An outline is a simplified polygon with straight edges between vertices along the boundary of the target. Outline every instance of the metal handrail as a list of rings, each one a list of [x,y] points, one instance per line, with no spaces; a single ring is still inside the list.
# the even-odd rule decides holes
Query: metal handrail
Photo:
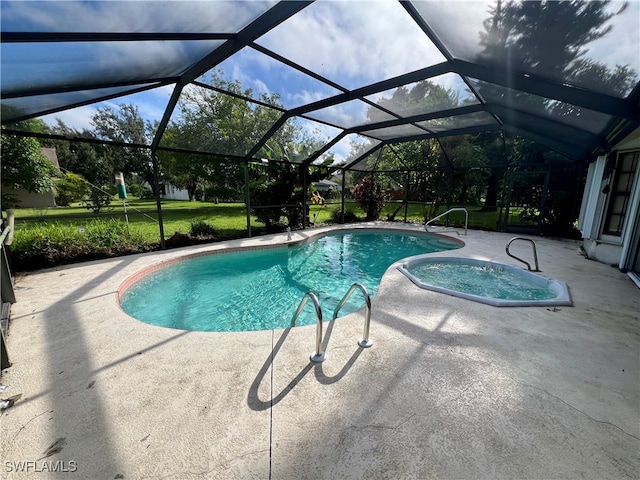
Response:
[[[521,240],[525,241],[530,242],[532,246],[535,266],[535,272],[540,272],[538,261],[536,246],[534,241],[530,239],[522,237],[513,237],[507,244],[505,248],[507,255],[525,264],[530,272],[532,270],[530,264],[524,260],[510,253],[509,248],[515,240]]]
[[[7,226],[2,232],[0,235],[0,249],[5,243],[5,241],[9,235],[12,231],[12,230],[11,226]]]
[[[341,309],[348,300],[357,287],[359,288],[364,297],[366,306],[363,336],[357,343],[362,347],[367,348],[373,345],[373,343],[369,338],[371,310],[371,300],[367,290],[362,284],[356,282],[352,285],[338,305],[335,309],[333,315],[333,321],[337,318],[339,310]]]
[[[325,352],[322,351],[322,338],[323,334],[322,317],[322,311],[317,296],[312,292],[306,292],[291,320],[290,326],[294,328],[297,319],[302,311],[308,300],[310,297],[314,305],[316,312],[316,343],[315,352],[310,356],[310,360],[316,363],[319,363],[324,361],[326,357]]]
[[[457,208],[452,208],[441,214],[433,218],[426,222],[424,227],[427,232],[429,232],[428,228],[429,224],[452,212],[457,211],[465,211],[465,226],[464,235],[467,236],[468,222],[468,212],[466,208],[460,207],[455,207]],[[450,231],[455,231],[459,235],[461,234],[456,230],[447,230]]]

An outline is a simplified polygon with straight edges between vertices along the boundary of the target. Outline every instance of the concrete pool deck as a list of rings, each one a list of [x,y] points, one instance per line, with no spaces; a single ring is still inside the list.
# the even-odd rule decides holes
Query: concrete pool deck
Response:
[[[152,326],[128,317],[116,304],[116,289],[130,276],[145,267],[189,253],[239,246],[285,242],[287,235],[274,235],[66,266],[18,276],[8,339],[12,367],[3,372],[1,399],[21,393],[22,397],[0,417],[0,478],[164,479],[447,478],[639,478],[640,470],[640,289],[618,269],[582,257],[578,242],[535,238],[542,274],[568,283],[575,306],[498,308],[418,288],[391,265],[372,304],[371,349],[357,346],[363,325],[363,311],[325,324],[326,362],[316,365],[308,361],[314,347],[314,325],[286,330],[229,333],[189,332]],[[512,234],[469,231],[464,248],[437,255],[465,256],[515,264],[503,250]],[[531,259],[530,245],[514,246],[512,252]],[[294,241],[326,228],[293,233]],[[391,228],[420,228],[380,223]]]

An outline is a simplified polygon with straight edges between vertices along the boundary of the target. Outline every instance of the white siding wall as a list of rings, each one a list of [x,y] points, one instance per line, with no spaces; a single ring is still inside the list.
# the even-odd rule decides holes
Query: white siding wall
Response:
[[[605,209],[607,197],[602,191],[606,183],[603,179],[603,175],[607,161],[606,156],[600,156],[589,168],[579,218],[579,228],[583,236],[583,247],[589,257],[604,263],[619,265],[621,269],[631,268],[630,264],[640,235],[640,167],[636,170],[628,209],[626,213],[622,236],[615,238],[601,234],[603,220],[606,213]],[[625,151],[640,150],[640,129],[638,129],[614,148],[619,151]],[[614,181],[611,177],[608,181]]]
[[[188,193],[186,189],[180,189],[170,184],[165,184],[165,193],[164,198],[168,199],[177,200],[189,200]]]

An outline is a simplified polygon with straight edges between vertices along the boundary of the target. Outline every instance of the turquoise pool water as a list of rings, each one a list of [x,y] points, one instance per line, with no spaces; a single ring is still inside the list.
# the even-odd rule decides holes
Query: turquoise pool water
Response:
[[[308,243],[265,249],[216,254],[191,258],[170,265],[142,278],[123,293],[119,301],[124,311],[135,318],[154,325],[187,330],[210,331],[246,331],[288,327],[292,316],[306,291],[313,291],[319,298],[325,320],[330,320],[335,307],[354,282],[362,283],[373,298],[385,270],[396,261],[410,256],[460,248],[462,243],[448,238],[425,234],[403,232],[366,230],[362,231],[346,231],[319,236]],[[365,305],[360,293],[355,292],[340,314],[352,312]],[[310,301],[298,320],[297,326],[315,323],[315,312]]]
[[[422,288],[444,293],[495,306],[532,306],[555,305],[572,305],[568,287],[564,282],[546,277],[514,266],[483,260],[459,257],[415,256],[401,264],[398,269],[416,284]]]

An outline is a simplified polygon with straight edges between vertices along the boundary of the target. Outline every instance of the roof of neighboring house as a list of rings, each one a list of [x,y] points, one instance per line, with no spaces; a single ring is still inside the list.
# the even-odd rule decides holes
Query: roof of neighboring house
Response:
[[[58,160],[56,150],[55,148],[42,148],[41,150],[43,154],[47,157],[56,168],[60,169],[59,161]]]

